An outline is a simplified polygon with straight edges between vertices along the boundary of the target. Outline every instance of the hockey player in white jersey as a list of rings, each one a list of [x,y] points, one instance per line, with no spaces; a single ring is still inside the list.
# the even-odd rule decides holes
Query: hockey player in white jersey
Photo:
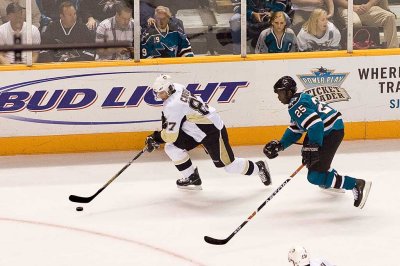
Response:
[[[173,83],[169,75],[161,74],[155,81],[153,85],[153,90],[157,98],[163,100],[162,131],[155,131],[147,137],[145,143],[147,151],[151,152],[159,147],[161,143],[166,143],[164,149],[166,153],[174,163],[183,176],[176,183],[178,188],[191,189],[201,189],[202,182],[198,173],[198,169],[194,167],[190,158],[188,152],[199,145],[203,145],[212,159],[215,166],[219,168],[223,168],[230,173],[237,173],[245,175],[259,175],[263,183],[267,186],[271,184],[271,179],[267,162],[263,161],[254,162],[246,159],[235,157],[231,147],[229,143],[227,131],[222,120],[214,108],[208,105],[199,97],[192,94],[182,85],[177,83]]]
[[[293,266],[335,266],[327,261],[328,260],[317,258],[310,258],[309,254],[304,247],[300,246],[294,246],[289,250],[288,257],[288,261],[291,262]]]

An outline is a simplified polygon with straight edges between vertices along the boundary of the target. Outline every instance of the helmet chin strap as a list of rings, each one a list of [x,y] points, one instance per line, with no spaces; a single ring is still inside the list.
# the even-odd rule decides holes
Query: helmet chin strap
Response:
[[[174,84],[170,84],[168,88],[168,93],[167,91],[168,96],[172,95],[176,91],[173,85]]]
[[[286,104],[289,104],[292,97],[293,97],[293,93],[290,91],[286,90],[285,93],[286,91],[286,97],[287,101]]]

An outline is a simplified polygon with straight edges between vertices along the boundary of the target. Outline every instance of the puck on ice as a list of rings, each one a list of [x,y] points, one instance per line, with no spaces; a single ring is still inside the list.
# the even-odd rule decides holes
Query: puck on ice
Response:
[[[76,207],[76,211],[83,211],[83,207]]]

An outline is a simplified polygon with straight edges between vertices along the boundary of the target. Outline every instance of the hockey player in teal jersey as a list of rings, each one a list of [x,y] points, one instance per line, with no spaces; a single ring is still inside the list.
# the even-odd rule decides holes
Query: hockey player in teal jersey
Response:
[[[319,101],[315,98],[306,93],[301,92],[297,92],[297,85],[293,78],[289,76],[283,76],[274,84],[274,92],[278,94],[278,98],[284,105],[288,104],[288,110],[291,118],[291,122],[280,141],[274,140],[266,144],[263,151],[268,158],[272,159],[277,157],[279,152],[287,148],[300,139],[303,133],[307,133],[304,140],[302,151],[302,162],[306,165],[309,170],[307,178],[310,183],[326,188],[330,188],[352,190],[354,195],[354,206],[362,209],[368,197],[371,186],[371,182],[344,175],[340,175],[335,169],[331,168],[331,163],[336,152],[344,136],[344,124],[340,112],[332,108],[327,104]]]

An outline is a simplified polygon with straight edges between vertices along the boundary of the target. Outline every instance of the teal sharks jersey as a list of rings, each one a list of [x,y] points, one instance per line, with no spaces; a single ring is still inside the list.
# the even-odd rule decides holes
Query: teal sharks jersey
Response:
[[[193,54],[190,43],[186,35],[178,29],[176,29],[171,26],[166,32],[161,32],[155,27],[151,27],[146,30],[142,35],[141,48],[141,58],[158,58],[181,57],[192,57]]]
[[[296,36],[292,29],[288,28],[285,29],[285,32],[280,41],[279,41],[271,27],[262,31],[258,39],[255,49],[255,53],[277,53],[298,52],[298,41]]]
[[[286,130],[281,140],[281,142],[285,149],[292,144],[298,141],[304,132],[308,133],[309,142],[312,144],[317,144],[322,147],[324,136],[328,135],[333,130],[339,130],[344,128],[343,119],[342,121],[341,113],[331,107],[327,104],[319,101],[315,98],[305,93],[295,93],[291,100],[288,107],[289,114],[291,118],[291,122],[289,126]]]

